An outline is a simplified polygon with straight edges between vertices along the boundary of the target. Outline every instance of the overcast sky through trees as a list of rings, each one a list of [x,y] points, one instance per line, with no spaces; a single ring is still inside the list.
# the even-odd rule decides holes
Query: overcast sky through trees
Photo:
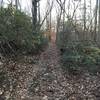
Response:
[[[31,14],[31,0],[19,0],[22,6],[22,9],[27,12]],[[46,11],[46,9],[45,9],[47,6],[47,0],[40,0],[40,6],[41,10],[40,8],[41,12],[41,15],[44,16]],[[59,8],[58,8],[56,0],[52,0],[54,1],[53,11],[52,9],[52,16],[54,20],[57,15],[56,14],[58,11],[59,13]],[[92,2],[92,9],[93,11],[96,3],[94,2],[97,0],[91,0]],[[70,11],[70,13],[73,13],[73,4],[71,4]],[[80,16],[82,12],[81,13],[79,9],[77,9],[76,14],[77,12],[79,17]],[[86,0],[87,6],[88,9],[89,5],[90,0]],[[4,0],[4,4],[10,3],[9,2],[7,2],[11,0]],[[68,8],[68,0],[66,0],[66,9]],[[77,0],[76,0],[76,6],[78,2]],[[80,0],[83,1],[80,3],[83,3],[84,0]],[[0,0],[1,3],[2,0]],[[51,0],[50,0],[51,2],[53,1]],[[14,2],[15,0],[12,1]],[[64,0],[62,0],[62,1],[63,1]],[[80,5],[79,6],[80,8]],[[68,10],[66,10],[66,11],[67,11]]]

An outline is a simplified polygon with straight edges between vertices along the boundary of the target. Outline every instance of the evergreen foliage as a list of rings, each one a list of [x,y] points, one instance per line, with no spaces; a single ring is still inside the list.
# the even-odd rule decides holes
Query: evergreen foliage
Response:
[[[62,60],[65,67],[69,69],[80,70],[78,69],[82,68],[91,72],[98,72],[98,71],[100,64],[100,49],[94,44],[88,41],[89,42],[72,42],[66,45],[65,51],[62,56]]]
[[[32,32],[33,32],[32,27],[32,21],[31,17],[26,14],[26,13],[19,10],[17,10],[12,6],[10,5],[6,8],[2,8],[1,6],[0,11],[0,51],[5,54],[14,53],[21,50],[21,51],[30,52],[35,52],[36,49],[38,52],[40,48],[40,50],[42,49],[42,45],[44,45],[44,41],[46,40],[42,34],[42,32],[40,31],[38,31],[37,36],[33,35]]]

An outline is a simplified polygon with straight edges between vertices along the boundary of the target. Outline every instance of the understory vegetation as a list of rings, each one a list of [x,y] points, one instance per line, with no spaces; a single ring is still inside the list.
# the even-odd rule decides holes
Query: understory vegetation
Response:
[[[62,55],[62,59],[64,66],[67,70],[67,68],[70,70],[81,70],[79,69],[83,70],[81,69],[87,70],[91,72],[98,72],[98,69],[100,69],[99,67],[100,65],[100,49],[96,46],[92,44],[92,43],[88,41],[89,42],[82,43],[84,42],[76,42],[68,43],[64,52]]]
[[[78,24],[75,28],[74,25],[74,23],[70,21],[67,21],[64,27],[66,28],[64,30],[60,30],[57,35],[57,43],[58,47],[61,51],[61,58],[62,56],[61,60],[63,63],[63,68],[67,70],[72,71],[72,70],[75,71],[75,70],[78,71],[86,70],[92,73],[96,73],[99,72],[100,68],[99,69],[100,63],[100,49],[98,45],[98,42],[93,40],[94,39],[89,40],[89,39],[84,40],[84,38],[79,34],[82,34],[84,31]],[[90,34],[89,30],[84,32],[87,34]]]
[[[13,54],[18,52],[29,53],[37,53],[42,50],[43,50],[43,46],[44,48],[46,44],[47,46],[48,40],[43,36],[43,32],[40,30],[39,29],[35,36],[34,34],[33,36],[32,27],[33,27],[32,22],[32,18],[23,12],[19,11],[21,10],[16,10],[15,7],[11,7],[11,5],[10,5],[6,8],[1,7],[0,10],[0,52],[1,52],[5,55],[7,55],[13,53]]]

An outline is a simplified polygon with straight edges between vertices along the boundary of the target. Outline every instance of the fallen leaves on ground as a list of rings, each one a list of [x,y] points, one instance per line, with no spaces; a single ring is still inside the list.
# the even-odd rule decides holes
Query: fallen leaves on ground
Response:
[[[77,75],[71,75],[70,73],[66,72],[66,75],[64,72],[61,66],[59,51],[54,43],[51,43],[49,47],[41,55],[35,56],[23,56],[14,61],[15,60],[8,60],[0,63],[0,66],[3,66],[4,69],[6,71],[10,81],[10,87],[9,94],[6,90],[5,96],[6,94],[6,98],[10,98],[11,96],[15,99],[13,100],[100,100],[100,75],[90,75],[88,72],[80,73]],[[0,95],[2,95],[2,91],[0,91]],[[4,98],[3,100],[5,100]],[[2,64],[3,62],[3,65]]]

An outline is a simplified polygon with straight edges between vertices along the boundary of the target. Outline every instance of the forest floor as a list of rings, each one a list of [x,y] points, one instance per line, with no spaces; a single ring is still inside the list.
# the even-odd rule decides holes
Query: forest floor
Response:
[[[44,52],[37,56],[25,56],[19,59],[19,57],[17,62],[9,61],[8,65],[7,63],[6,63],[9,73],[9,75],[13,81],[12,82],[13,87],[11,87],[15,90],[11,92],[14,96],[14,100],[100,100],[100,75],[91,75],[88,73],[80,73],[77,75],[73,75],[67,72],[66,71],[66,75],[61,67],[62,65],[60,61],[60,53],[57,48],[55,43],[53,41],[49,46]],[[8,96],[9,98],[9,95]]]

